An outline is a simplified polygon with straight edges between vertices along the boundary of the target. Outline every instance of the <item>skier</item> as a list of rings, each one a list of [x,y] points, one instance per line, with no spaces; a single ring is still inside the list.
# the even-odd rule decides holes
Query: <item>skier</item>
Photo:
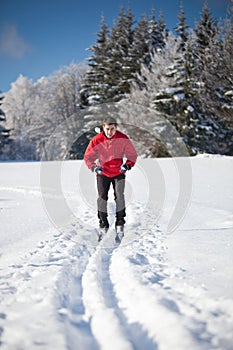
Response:
[[[84,157],[85,162],[88,168],[97,174],[97,184],[98,196],[97,203],[99,224],[100,232],[104,232],[106,233],[109,227],[107,208],[108,193],[111,185],[113,185],[114,197],[116,204],[116,220],[115,224],[116,232],[122,232],[122,237],[124,233],[125,215],[126,217],[124,192],[125,186],[125,173],[132,168],[135,164],[137,157],[136,151],[128,136],[117,130],[117,123],[116,119],[112,117],[107,117],[103,123],[103,130],[91,140],[85,152]]]

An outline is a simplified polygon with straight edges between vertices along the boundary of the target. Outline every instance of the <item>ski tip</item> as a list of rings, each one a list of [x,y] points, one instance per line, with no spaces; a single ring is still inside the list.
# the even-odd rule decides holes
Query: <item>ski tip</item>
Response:
[[[98,240],[99,243],[104,237],[104,235],[105,237],[108,231],[108,228],[103,228],[105,229],[96,229]]]
[[[118,243],[122,242],[121,241],[119,237],[117,235],[115,238],[115,242]]]
[[[120,243],[122,240],[124,236],[124,234],[119,235],[118,233],[115,238],[115,242],[118,243]]]

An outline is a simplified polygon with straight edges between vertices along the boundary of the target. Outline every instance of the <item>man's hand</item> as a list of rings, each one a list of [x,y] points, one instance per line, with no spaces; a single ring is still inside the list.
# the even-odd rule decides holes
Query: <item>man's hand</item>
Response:
[[[122,164],[120,170],[120,172],[124,172],[131,169],[131,166],[130,165],[125,163],[126,164]]]
[[[103,170],[101,166],[98,166],[96,165],[92,167],[92,172],[94,172],[100,175],[103,173]]]

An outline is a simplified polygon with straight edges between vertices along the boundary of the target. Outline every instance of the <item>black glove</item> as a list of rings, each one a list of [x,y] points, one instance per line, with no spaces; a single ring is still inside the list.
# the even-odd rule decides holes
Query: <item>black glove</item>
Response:
[[[122,164],[120,170],[120,172],[124,172],[131,169],[131,166],[130,165],[125,163],[126,164]]]
[[[101,175],[103,171],[102,167],[100,166],[95,165],[95,166],[92,167],[92,172],[96,172],[96,173]]]

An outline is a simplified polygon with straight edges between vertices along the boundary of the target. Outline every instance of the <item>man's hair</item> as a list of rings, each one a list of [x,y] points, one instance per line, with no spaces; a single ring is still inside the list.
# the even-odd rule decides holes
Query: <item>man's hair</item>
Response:
[[[115,118],[113,117],[108,117],[104,119],[103,124],[103,125],[107,124],[110,125],[114,124],[113,125],[117,126],[117,122]]]

